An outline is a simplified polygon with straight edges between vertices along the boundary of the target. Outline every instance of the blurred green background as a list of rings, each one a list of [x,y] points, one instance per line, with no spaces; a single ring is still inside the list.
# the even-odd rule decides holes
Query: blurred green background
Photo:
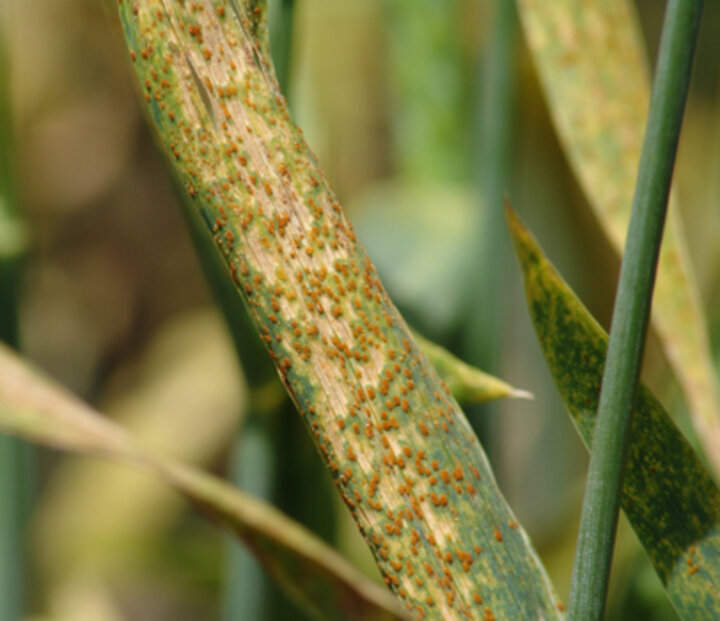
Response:
[[[535,401],[509,401],[467,411],[490,457],[501,486],[544,559],[563,598],[567,593],[586,463],[586,455],[556,395],[533,334],[502,218],[502,197],[507,195],[592,312],[607,326],[619,262],[598,228],[557,141],[511,2],[497,0],[294,0],[291,46],[284,52],[283,13],[292,2],[270,0],[275,53],[288,60],[285,82],[292,109],[394,300],[414,327],[464,358],[535,394]],[[139,106],[113,2],[90,0],[1,0],[0,13],[8,61],[13,139],[0,146],[12,154],[17,199],[29,240],[19,299],[21,350],[76,393],[164,450],[225,475],[248,408],[248,390],[229,335],[202,275],[176,197]],[[248,568],[241,581],[228,579],[228,550],[223,535],[199,518],[172,492],[145,477],[112,466],[38,451],[37,486],[29,536],[28,618],[75,621],[219,619],[304,619]],[[707,2],[677,168],[676,185],[714,341],[720,347],[720,246],[716,240],[720,223],[720,2]],[[373,577],[375,566],[323,472],[297,417],[278,413],[257,438],[246,433],[242,459],[245,480],[331,541]],[[625,523],[621,524],[609,619],[675,619],[654,574]],[[649,343],[645,377],[684,429],[688,427],[682,402],[656,344]],[[637,3],[650,59],[656,51],[664,3],[642,0]],[[288,410],[270,389],[269,410]],[[264,363],[246,356],[245,367]]]

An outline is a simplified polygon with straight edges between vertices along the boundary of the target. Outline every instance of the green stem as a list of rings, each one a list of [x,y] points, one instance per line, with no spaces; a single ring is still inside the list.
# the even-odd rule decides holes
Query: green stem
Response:
[[[513,137],[513,120],[515,108],[515,73],[516,23],[514,2],[510,0],[496,0],[495,4],[490,45],[485,53],[485,71],[479,139],[479,182],[484,205],[485,219],[483,227],[482,263],[478,264],[485,278],[500,279],[501,275],[497,270],[486,269],[493,263],[498,263],[496,251],[501,250],[509,257],[509,248],[503,209],[503,196],[508,190],[510,171],[510,161]],[[491,330],[493,334],[487,336],[492,343],[486,355],[491,362],[497,359],[499,348],[497,331]],[[493,304],[490,310],[494,320],[499,324],[500,312],[498,304]],[[481,299],[488,301],[489,296],[483,294]]]
[[[483,55],[483,91],[475,107],[479,109],[477,128],[473,150],[478,162],[476,173],[482,212],[477,233],[476,278],[473,289],[472,314],[465,330],[464,348],[467,359],[470,363],[494,374],[498,368],[504,302],[508,297],[500,294],[507,279],[503,269],[490,269],[494,265],[507,267],[510,263],[509,245],[503,214],[503,194],[508,191],[516,90],[514,66],[515,62],[516,30],[514,0],[495,0],[490,43]],[[483,440],[490,435],[488,427],[490,419],[479,414],[494,409],[494,404],[481,404],[470,409],[472,425]],[[487,449],[491,452],[492,442],[484,442]],[[487,295],[487,291],[498,292],[498,295]]]
[[[291,53],[293,42],[293,24],[295,4],[294,0],[276,0],[276,9],[271,15],[271,52],[279,87],[289,101],[289,93],[291,69]]]
[[[10,437],[0,436],[0,522],[0,621],[17,621],[23,617],[26,610],[27,590],[26,577],[27,565],[25,561],[26,549],[27,522],[31,503],[32,475],[33,469],[31,448],[26,442]]]
[[[230,479],[241,489],[259,498],[270,499],[275,479],[275,453],[270,434],[262,422],[263,413],[249,411],[242,432],[236,441],[231,458]],[[229,621],[242,618],[262,620],[268,618],[265,594],[268,587],[268,582],[257,561],[240,542],[234,539],[229,539],[227,545],[227,581],[225,589],[223,618]],[[250,408],[255,405],[251,396]]]
[[[601,619],[604,609],[618,515],[623,469],[631,424],[632,406],[636,392],[649,316],[656,269],[675,157],[702,8],[703,0],[670,0],[667,6],[645,136],[620,276],[601,391],[572,579],[568,613],[573,620]]]

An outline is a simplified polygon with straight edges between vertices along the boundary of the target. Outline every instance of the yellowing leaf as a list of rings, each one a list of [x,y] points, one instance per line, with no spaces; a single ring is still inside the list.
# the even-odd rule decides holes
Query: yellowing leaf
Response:
[[[528,42],[547,96],[550,111],[570,162],[600,223],[617,251],[622,254],[629,217],[649,103],[649,76],[639,24],[629,0],[590,1],[586,0],[519,0],[519,8]],[[653,325],[660,338],[669,361],[688,401],[695,430],[716,473],[720,476],[720,401],[711,358],[706,324],[699,293],[689,259],[676,202],[672,197],[660,257],[654,295]]]
[[[213,477],[142,447],[120,428],[27,367],[5,345],[0,345],[0,429],[33,441],[88,455],[100,456],[132,464],[152,471],[174,487],[209,516],[235,532],[248,546],[272,576],[298,604],[316,618],[340,621],[347,619],[368,620],[383,619],[388,621],[406,618],[391,594],[363,576],[330,548],[305,529],[266,504]]]
[[[712,621],[720,618],[720,492],[693,450],[654,396],[641,385],[635,403],[633,424],[622,493],[622,507],[652,562],[673,604],[684,619]],[[586,445],[591,446],[607,344],[607,335],[575,296],[543,254],[537,243],[514,215],[509,211],[510,230],[523,273],[530,315],[551,373],[574,423]]]
[[[168,159],[210,232],[268,350],[386,581],[412,613],[434,619],[459,617],[562,618],[556,596],[536,553],[499,490],[482,448],[460,409],[416,343],[383,286],[300,131],[292,121],[263,44],[252,34],[265,28],[258,2],[125,0],[117,5],[133,65],[151,118]]]

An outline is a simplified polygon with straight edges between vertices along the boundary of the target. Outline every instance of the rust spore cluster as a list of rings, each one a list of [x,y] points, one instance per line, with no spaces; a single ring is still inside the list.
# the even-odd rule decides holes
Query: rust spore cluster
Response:
[[[131,57],[161,141],[221,252],[286,386],[297,405],[345,500],[378,562],[386,582],[415,616],[439,619],[554,618],[560,615],[556,597],[525,536],[498,490],[480,446],[455,401],[414,342],[352,230],[299,129],[293,123],[268,59],[263,2],[118,1]],[[507,592],[511,582],[517,595],[509,608]]]

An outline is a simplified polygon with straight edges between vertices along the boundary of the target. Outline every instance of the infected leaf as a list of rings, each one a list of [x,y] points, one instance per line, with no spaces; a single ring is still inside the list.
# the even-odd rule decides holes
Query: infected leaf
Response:
[[[586,0],[558,0],[551,2],[520,0],[519,8],[527,39],[545,91],[551,114],[571,165],[602,227],[618,253],[622,253],[631,209],[650,96],[648,69],[640,27],[632,5],[628,0],[593,2]],[[716,474],[720,477],[720,398],[716,383],[702,303],[691,265],[676,200],[671,198],[655,286],[652,320],[673,370],[685,393],[696,432]]]
[[[536,554],[500,492],[481,447],[462,412],[416,343],[378,278],[301,133],[293,123],[262,46],[250,33],[257,20],[238,4],[238,16],[231,12],[226,1],[210,0],[189,3],[140,0],[118,4],[129,52],[152,120],[167,155],[215,241],[281,376],[390,588],[413,614],[426,618],[485,617],[528,619],[563,617],[554,592]],[[204,103],[192,73],[206,88],[208,103]]]
[[[641,384],[636,398],[630,444],[624,475],[622,508],[651,560],[675,608],[686,619],[711,621],[720,618],[720,492],[694,451],[655,397]],[[509,225],[523,274],[530,315],[547,362],[559,392],[577,429],[586,445],[590,446],[595,422],[608,338],[606,334],[550,264],[537,243],[512,212],[508,210]]]
[[[305,529],[270,506],[209,475],[141,446],[122,429],[29,368],[4,345],[0,345],[0,429],[36,442],[86,455],[97,456],[131,464],[153,472],[175,488],[207,515],[231,530],[245,543],[272,576],[295,602],[315,618],[339,621],[347,619],[368,620],[383,619],[388,621],[407,618],[389,593],[360,574],[334,551]]]

